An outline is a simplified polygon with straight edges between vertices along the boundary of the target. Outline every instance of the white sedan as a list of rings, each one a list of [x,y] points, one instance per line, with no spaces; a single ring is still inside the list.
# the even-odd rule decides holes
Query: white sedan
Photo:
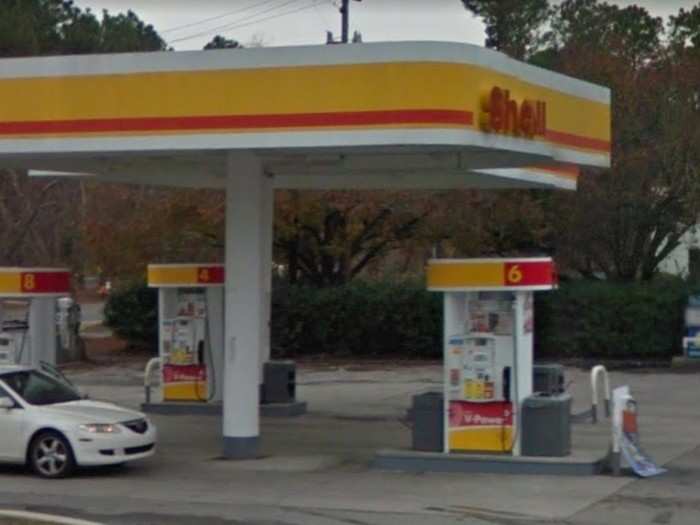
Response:
[[[0,367],[0,462],[26,464],[38,475],[48,478],[58,478],[68,476],[78,466],[95,466],[117,464],[148,457],[154,454],[156,441],[156,428],[143,414],[108,403],[85,400],[77,390],[65,381],[39,370],[23,367]]]

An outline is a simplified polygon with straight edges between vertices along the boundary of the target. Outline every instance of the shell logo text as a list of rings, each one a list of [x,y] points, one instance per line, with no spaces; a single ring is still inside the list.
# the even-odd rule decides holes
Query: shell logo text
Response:
[[[547,128],[546,117],[546,102],[526,99],[519,103],[511,97],[510,91],[499,87],[493,87],[489,93],[482,100],[481,107],[482,111],[480,120],[481,128],[485,131],[526,137],[531,138],[535,136],[545,136]]]

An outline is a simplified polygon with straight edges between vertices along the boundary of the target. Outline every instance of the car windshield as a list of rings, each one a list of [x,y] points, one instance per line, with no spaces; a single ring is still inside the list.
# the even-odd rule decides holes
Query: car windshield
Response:
[[[24,371],[6,374],[1,376],[2,381],[13,390],[28,403],[34,405],[47,405],[80,400],[82,398],[77,391],[65,383],[61,381],[42,373],[34,371]]]

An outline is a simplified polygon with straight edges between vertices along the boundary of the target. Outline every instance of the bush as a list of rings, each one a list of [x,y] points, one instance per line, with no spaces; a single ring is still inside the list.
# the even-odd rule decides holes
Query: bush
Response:
[[[357,281],[338,287],[322,289],[298,286],[276,288],[273,295],[272,318],[273,353],[278,356],[293,357],[316,354],[325,354],[337,356],[392,356],[410,358],[433,358],[442,356],[442,294],[428,292],[423,283],[389,282],[367,282]]]
[[[683,280],[675,278],[662,278],[648,283],[617,283],[605,281],[579,281],[564,283],[554,292],[536,293],[535,314],[536,329],[535,342],[536,357],[628,359],[669,359],[680,350],[684,323],[683,314],[689,291]]]
[[[313,355],[414,358],[442,358],[442,294],[427,291],[423,282],[369,282],[357,281],[339,287],[322,289],[276,283],[273,291],[271,330],[273,353],[276,357],[297,357]],[[668,359],[680,351],[684,325],[683,314],[689,291],[687,285],[678,278],[665,278],[646,283],[617,283],[605,281],[577,281],[563,283],[557,291],[535,293],[535,350],[537,358],[645,359]],[[105,307],[105,320],[115,333],[132,344],[157,351],[157,292],[141,282],[117,289],[111,294]]]
[[[128,284],[112,291],[105,304],[104,315],[106,325],[112,329],[116,335],[124,339],[134,346],[148,348],[154,354],[158,354],[158,295],[157,290],[150,288],[142,282]]]

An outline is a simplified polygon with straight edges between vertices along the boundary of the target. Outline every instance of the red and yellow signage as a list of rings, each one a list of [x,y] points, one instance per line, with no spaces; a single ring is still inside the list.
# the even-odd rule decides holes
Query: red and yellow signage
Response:
[[[70,293],[70,284],[71,278],[69,270],[59,269],[37,268],[0,268],[0,297],[4,296],[17,297],[21,296],[62,295]]]
[[[544,290],[554,288],[557,284],[557,278],[555,266],[551,258],[514,258],[510,259],[438,259],[430,261],[427,270],[427,279],[428,289],[435,291],[467,291],[517,289],[522,290]]]
[[[520,136],[531,138],[535,136],[546,136],[547,128],[547,105],[545,101],[526,99],[520,102],[512,98],[509,90],[498,87],[493,87],[489,94],[482,99],[480,124],[483,131]]]
[[[155,264],[148,266],[148,285],[151,287],[192,287],[215,286],[223,286],[225,277],[223,264]]]
[[[513,410],[512,403],[507,401],[484,403],[477,403],[465,401],[453,400],[449,402],[449,450],[458,452],[460,451],[511,452],[513,444]]]
[[[163,365],[163,397],[165,401],[206,401],[208,388],[207,383],[207,373],[205,365]]]
[[[253,132],[368,131],[416,128],[442,130],[450,128],[480,132],[479,115],[484,112],[490,131],[538,138],[552,145],[607,156],[610,151],[610,106],[593,87],[581,85],[573,89],[557,89],[556,77],[543,83],[534,76],[510,74],[482,65],[436,60],[391,60],[390,54],[382,62],[366,63],[366,56],[359,63],[311,64],[286,67],[255,67],[187,69],[185,57],[177,70],[159,70],[160,57],[148,56],[149,63],[130,72],[96,73],[74,74],[76,67],[66,69],[66,75],[44,75],[41,59],[34,59],[38,71],[0,79],[0,99],[14,102],[0,106],[0,140],[62,138],[122,138],[130,136],[168,136],[202,134],[249,134]],[[484,86],[509,86],[492,88],[484,107],[480,104]],[[267,144],[265,136],[259,144]],[[202,55],[205,64],[209,56]]]

